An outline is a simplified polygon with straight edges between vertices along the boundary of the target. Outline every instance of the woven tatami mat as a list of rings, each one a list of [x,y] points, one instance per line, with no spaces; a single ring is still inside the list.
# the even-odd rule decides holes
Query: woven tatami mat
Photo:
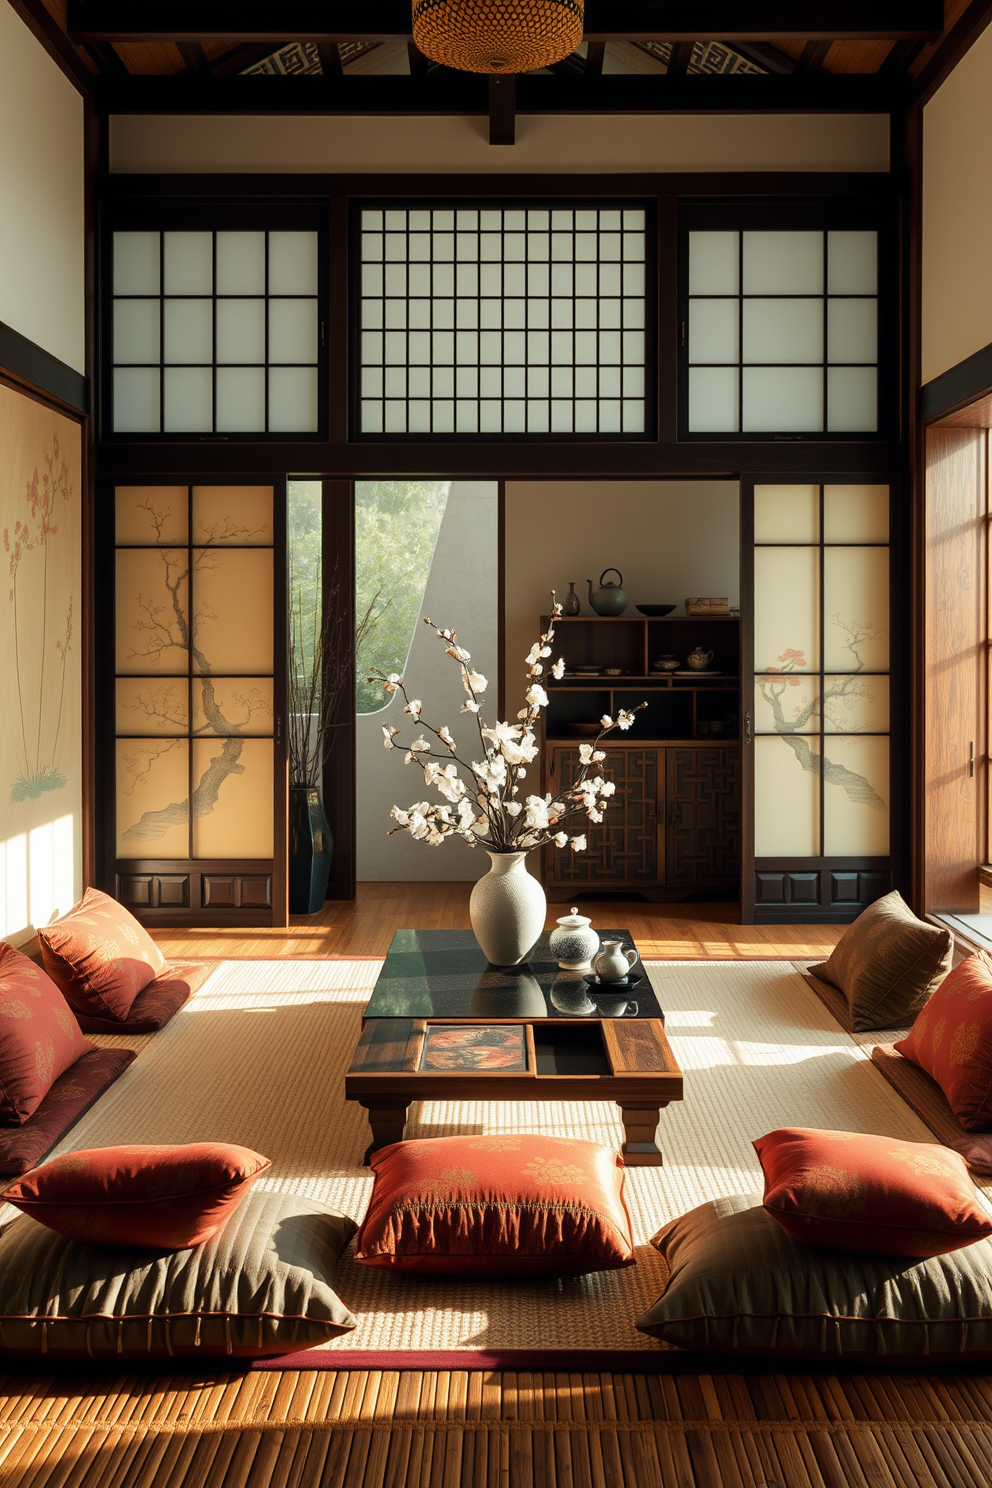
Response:
[[[626,1194],[634,1225],[638,1264],[621,1272],[558,1280],[490,1282],[406,1279],[345,1261],[338,1289],[360,1320],[355,1332],[329,1345],[332,1350],[658,1349],[632,1325],[661,1289],[665,1271],[647,1239],[662,1223],[709,1198],[762,1187],[751,1140],[781,1124],[867,1131],[924,1141],[934,1138],[827,1011],[790,962],[655,963],[649,968],[675,1051],[685,1072],[686,1097],[662,1114],[665,1167],[628,1169]],[[252,1147],[274,1159],[262,1186],[314,1196],[361,1220],[372,1182],[360,1163],[369,1135],[362,1109],[343,1100],[343,1081],[379,961],[225,961],[163,1031],[144,1041],[139,1058],[57,1151],[127,1142],[232,1141]],[[545,1131],[617,1144],[623,1139],[615,1106],[602,1103],[472,1103],[415,1105],[408,1137],[467,1132]]]

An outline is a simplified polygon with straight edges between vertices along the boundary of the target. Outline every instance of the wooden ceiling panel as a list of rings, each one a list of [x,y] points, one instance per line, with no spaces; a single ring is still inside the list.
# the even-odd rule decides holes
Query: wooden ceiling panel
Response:
[[[825,71],[840,74],[873,74],[878,72],[895,45],[892,41],[868,41],[862,42],[840,41],[834,43],[829,52],[823,65]]]
[[[121,42],[113,44],[129,73],[136,76],[174,76],[186,71],[186,65],[175,43],[140,43]]]

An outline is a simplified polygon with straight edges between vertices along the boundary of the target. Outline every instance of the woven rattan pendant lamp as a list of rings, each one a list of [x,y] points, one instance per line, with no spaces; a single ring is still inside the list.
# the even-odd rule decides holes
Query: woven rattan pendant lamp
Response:
[[[415,44],[427,58],[447,66],[474,73],[511,74],[533,70],[568,57],[581,42],[583,31],[583,0],[413,0],[413,36]]]

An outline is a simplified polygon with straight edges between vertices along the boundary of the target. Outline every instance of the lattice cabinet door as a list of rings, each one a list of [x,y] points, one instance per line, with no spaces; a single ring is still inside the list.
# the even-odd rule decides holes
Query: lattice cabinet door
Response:
[[[586,828],[587,850],[581,853],[549,848],[544,862],[548,887],[657,886],[664,882],[664,862],[659,825],[663,818],[664,777],[658,748],[624,745],[607,749],[602,773],[616,783],[616,794],[612,797],[602,825]],[[578,747],[550,745],[548,749],[546,790],[556,793],[569,787],[580,771]]]
[[[664,750],[667,806],[665,836],[666,882],[669,886],[691,888],[737,887],[740,872],[741,828],[740,760],[737,751],[724,748],[693,748],[671,747]]]

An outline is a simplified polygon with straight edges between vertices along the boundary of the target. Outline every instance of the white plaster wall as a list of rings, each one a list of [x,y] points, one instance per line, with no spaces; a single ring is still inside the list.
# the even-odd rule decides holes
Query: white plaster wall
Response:
[[[0,319],[79,372],[85,371],[84,185],[84,101],[9,5],[0,0]]]
[[[111,122],[111,169],[116,172],[407,172],[548,173],[708,171],[887,171],[889,164],[888,119],[882,115],[740,115],[698,116],[518,116],[516,145],[490,147],[486,117],[213,116],[115,116]]]
[[[928,381],[992,342],[992,175],[989,165],[992,149],[992,27],[982,35],[924,109],[922,270],[923,274],[922,329],[922,381]]]
[[[447,723],[458,745],[469,747],[474,736],[477,748],[470,758],[479,758],[476,719],[458,712],[465,698],[459,667],[446,653],[435,632],[421,622],[428,615],[438,627],[457,630],[459,642],[471,652],[476,669],[489,678],[487,717],[496,720],[498,684],[498,489],[495,482],[454,482],[450,490],[405,674],[410,696],[423,700],[425,717],[437,728]],[[406,833],[386,836],[393,823],[388,813],[394,803],[405,807],[418,800],[440,798],[425,788],[421,768],[403,763],[403,754],[383,747],[382,727],[387,724],[401,728],[404,743],[416,736],[398,693],[382,711],[357,718],[357,876],[360,881],[476,880],[490,867],[484,852],[454,838],[435,848],[414,840]]]
[[[677,603],[681,615],[686,596],[727,596],[733,605],[739,604],[739,489],[736,482],[590,482],[508,482],[505,489],[505,667],[507,711],[512,717],[523,691],[523,660],[538,634],[538,616],[547,613],[552,585],[562,600],[574,578],[584,614],[593,614],[587,599],[586,577],[597,587],[604,567],[614,564],[622,572],[629,614],[637,617],[636,603]]]

